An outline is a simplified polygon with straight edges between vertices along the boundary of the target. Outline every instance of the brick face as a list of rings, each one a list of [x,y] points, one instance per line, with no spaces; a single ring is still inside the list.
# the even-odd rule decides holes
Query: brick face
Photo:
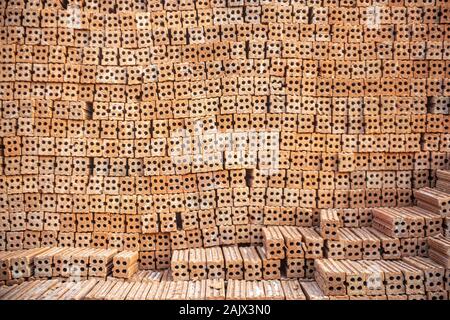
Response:
[[[173,250],[241,244],[262,244],[268,226],[319,227],[321,209],[337,209],[345,227],[358,228],[371,226],[372,212],[381,207],[405,207],[413,204],[413,190],[436,185],[436,170],[448,169],[450,149],[449,109],[450,101],[450,9],[444,1],[380,1],[370,0],[312,1],[132,1],[68,1],[64,7],[57,1],[2,1],[0,7],[0,250],[30,249],[48,245],[106,248],[140,251],[131,261],[138,260],[142,268],[168,268]],[[287,274],[305,276],[312,264],[297,257],[289,257]],[[247,262],[269,280],[274,270],[263,264]],[[244,253],[250,260],[262,253],[250,249]],[[201,280],[206,276],[200,266],[194,277]],[[192,266],[205,260],[201,251]],[[341,247],[327,248],[339,257]],[[267,258],[274,254],[266,249]]]

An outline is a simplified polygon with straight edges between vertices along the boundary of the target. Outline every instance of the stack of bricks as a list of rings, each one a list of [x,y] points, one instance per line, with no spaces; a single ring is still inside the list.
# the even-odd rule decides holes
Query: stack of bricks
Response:
[[[272,254],[267,254],[268,251],[262,246],[247,246],[243,247],[233,246],[225,246],[221,247],[187,249],[183,250],[174,250],[171,261],[171,275],[174,281],[179,281],[209,279],[260,280],[281,279],[282,268],[285,264],[287,268],[286,274],[288,278],[295,278],[304,277],[304,259],[287,258],[284,264],[280,258],[274,258]],[[298,257],[298,255],[290,254],[289,257]],[[282,250],[284,253],[284,242],[283,240]]]
[[[437,170],[436,175],[437,179],[436,183],[436,187],[437,189],[445,192],[450,193],[450,174],[448,171],[444,170]]]
[[[429,256],[438,263],[443,266],[450,271],[450,239],[440,236],[441,237],[430,238],[428,242],[429,248]],[[450,274],[448,274],[447,277],[450,281]]]
[[[137,270],[137,264],[138,252],[123,251],[119,253],[116,249],[79,248],[57,247],[51,248],[39,248],[0,252],[0,283],[10,285],[27,280],[36,279],[45,279],[56,278],[68,280],[77,281],[90,278],[103,279],[113,275],[119,278],[128,278],[134,274]],[[114,260],[119,262],[113,271],[113,264]],[[122,272],[123,268],[126,272]]]
[[[14,250],[56,245],[140,250],[141,268],[167,268],[172,250],[233,244],[261,244],[263,225],[297,225],[309,227],[318,222],[319,209],[338,208],[344,213],[347,224],[368,225],[365,208],[410,205],[413,188],[434,186],[436,170],[447,167],[449,147],[449,12],[448,5],[442,0],[420,1],[359,0],[341,1],[259,1],[246,4],[239,1],[172,1],[163,3],[157,0],[123,1],[14,1],[0,3],[0,133],[1,155],[0,248]]]
[[[2,276],[2,280],[17,279],[25,279],[31,277],[33,274],[34,268],[34,264],[33,259],[41,253],[47,250],[44,248],[38,248],[17,252],[1,258],[2,262],[2,271],[1,269]]]
[[[445,281],[446,272],[444,267],[428,258],[418,257],[409,257],[402,260],[394,261],[381,260],[379,261],[367,261],[363,260],[359,261],[341,260],[316,260],[316,280],[318,285],[323,293],[328,296],[339,296],[345,298],[351,296],[365,297],[372,296],[383,296],[389,299],[431,299],[448,300],[448,285]]]
[[[138,270],[172,269],[172,277],[185,281],[231,280],[230,297],[241,297],[240,286],[277,293],[282,286],[269,281],[282,278],[313,278],[322,271],[318,286],[322,286],[331,263],[342,276],[360,272],[361,260],[406,260],[395,264],[395,270],[432,268],[432,262],[421,260],[439,249],[428,250],[431,236],[450,236],[449,162],[450,158],[450,6],[445,0],[261,0],[257,1],[219,0],[66,0],[9,0],[0,2],[0,244],[1,280],[57,277],[106,277],[110,273],[129,279]],[[316,285],[307,285],[306,296],[319,297]],[[119,287],[113,287],[112,298],[122,297]],[[17,270],[11,268],[12,257],[19,259]],[[431,298],[427,290],[417,294]]]
[[[302,240],[302,236],[299,230],[292,226],[284,226],[280,228],[280,230],[284,238],[285,250],[285,271],[286,277],[291,278],[303,278],[306,276],[305,267],[305,252]]]
[[[438,170],[436,174],[437,178],[436,187],[439,190],[448,193],[450,193],[450,172],[445,170]],[[450,238],[450,212],[444,219],[444,224],[443,228],[444,228],[443,232],[447,238]]]
[[[442,217],[446,217],[450,216],[450,194],[446,192],[434,189],[435,188],[422,188],[414,191],[414,195],[417,201],[417,205],[422,208],[426,209],[431,212],[441,215]]]
[[[122,251],[113,257],[113,267],[112,271],[114,277],[128,279],[136,273],[138,269],[138,253],[131,251]]]

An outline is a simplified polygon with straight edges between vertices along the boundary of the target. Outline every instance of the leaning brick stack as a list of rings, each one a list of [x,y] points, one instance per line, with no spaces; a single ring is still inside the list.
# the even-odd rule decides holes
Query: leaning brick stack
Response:
[[[205,286],[209,281],[232,280],[218,295],[231,298],[261,298],[252,291],[265,290],[277,298],[284,287],[287,297],[369,297],[370,288],[354,289],[340,284],[338,292],[320,292],[328,284],[327,275],[337,273],[342,276],[360,274],[368,261],[377,260],[379,270],[433,270],[442,258],[428,261],[430,237],[450,235],[449,161],[450,157],[450,4],[443,0],[14,0],[0,1],[0,240],[1,282],[55,277],[52,261],[78,266],[76,272],[81,278],[117,276],[130,279],[138,270],[171,270],[174,282],[167,282],[169,290],[188,290],[187,285]],[[419,293],[402,291],[401,298],[448,298],[446,285],[429,290],[425,284]],[[60,287],[56,282],[37,282],[40,291],[54,286],[59,289],[51,297],[83,288]],[[109,298],[123,298],[130,284],[100,284],[113,289]],[[276,282],[280,277],[317,279],[315,283]],[[10,262],[17,257],[22,265],[16,276]],[[55,276],[68,279],[72,272],[60,270]]]

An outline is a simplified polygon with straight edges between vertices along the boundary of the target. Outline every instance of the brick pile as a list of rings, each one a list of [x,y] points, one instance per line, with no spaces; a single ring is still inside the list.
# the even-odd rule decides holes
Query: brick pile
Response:
[[[4,258],[14,252],[41,254],[40,249],[51,247],[56,253],[73,248],[82,258],[93,249],[124,251],[126,268],[115,271],[129,278],[138,270],[181,269],[178,276],[185,280],[229,277],[238,281],[287,277],[313,278],[318,259],[348,260],[397,259],[419,256],[427,258],[429,238],[439,235],[450,236],[449,162],[450,148],[450,5],[445,0],[122,0],[7,0],[0,2],[0,249]],[[30,260],[25,267],[25,279],[32,279]],[[14,278],[7,267],[5,282]]]

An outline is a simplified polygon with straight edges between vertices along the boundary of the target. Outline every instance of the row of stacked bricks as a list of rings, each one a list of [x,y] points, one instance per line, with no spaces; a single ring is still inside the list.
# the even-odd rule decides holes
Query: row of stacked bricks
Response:
[[[176,282],[206,280],[227,280],[233,291],[235,285],[244,285],[242,281],[263,281],[291,278],[304,278],[315,279],[315,284],[322,295],[340,299],[368,297],[400,299],[447,299],[450,288],[450,242],[447,232],[450,204],[450,194],[446,190],[450,171],[438,170],[437,188],[422,188],[415,191],[416,205],[396,208],[374,208],[372,227],[347,227],[348,218],[337,209],[324,209],[320,211],[319,226],[315,228],[288,226],[270,226],[262,228],[262,246],[228,246],[174,250],[167,279]],[[0,253],[0,280],[6,284],[13,284],[26,280],[55,278],[81,280],[89,278],[104,279],[109,276],[130,279],[138,270],[138,253],[134,251],[120,251],[116,249],[77,248],[60,247],[7,251]]]
[[[290,278],[314,278],[318,290],[322,295],[335,299],[354,299],[359,298],[378,299],[447,299],[450,288],[450,249],[447,231],[450,203],[450,193],[446,192],[449,171],[437,170],[437,189],[423,188],[415,191],[416,205],[396,208],[374,208],[374,219],[370,228],[344,228],[348,220],[339,210],[321,210],[319,225],[317,229],[288,226],[263,228],[263,246],[251,247],[231,247],[183,250],[176,250],[171,262],[172,276],[175,281],[211,279],[227,279],[228,281],[245,279],[246,281]]]
[[[450,150],[449,115],[450,87],[450,6],[444,0],[376,0],[241,1],[203,0],[199,1],[115,0],[7,0],[0,4],[0,250],[16,250],[58,246],[139,251],[139,266],[146,269],[169,268],[173,250],[187,250],[194,261],[205,258],[192,249],[228,245],[260,245],[278,234],[269,234],[265,226],[295,226],[314,239],[323,239],[310,227],[319,227],[322,209],[337,209],[344,228],[342,237],[362,239],[346,228],[370,227],[376,208],[412,205],[413,189],[435,186],[437,170],[447,168]],[[247,263],[261,259],[261,249],[236,249]],[[406,240],[414,239],[411,250],[425,234],[398,237],[406,249]],[[337,222],[336,215],[330,214],[323,221]]]
[[[77,247],[44,247],[38,248],[0,252],[0,284],[11,285],[29,280],[40,279],[57,279],[78,281],[86,279],[104,279],[111,277],[125,279],[129,279],[136,275],[138,268],[138,260],[139,256],[137,251],[119,251],[116,249],[105,249]]]
[[[317,228],[286,226],[270,226],[262,228],[263,246],[229,246],[175,250],[171,260],[171,271],[164,279],[174,282],[170,286],[187,288],[189,281],[198,281],[198,285],[207,280],[227,280],[227,288],[232,296],[247,289],[247,299],[270,284],[266,281],[275,281],[292,278],[309,278],[314,280],[309,286],[321,297],[333,299],[447,299],[450,288],[450,241],[444,228],[448,225],[450,202],[450,193],[444,192],[449,171],[438,170],[437,189],[423,188],[415,191],[416,206],[374,209],[372,227],[346,227],[346,218],[341,211],[325,209],[320,212],[320,222]],[[74,248],[61,247],[19,250],[0,253],[0,279],[6,284],[19,283],[24,280],[56,278],[79,281],[89,278],[104,279],[109,276],[128,279],[132,277],[141,282],[145,279],[139,273],[135,275],[138,268],[138,253],[134,251],[118,251],[114,249]],[[134,285],[127,283],[117,286],[128,290]],[[273,282],[274,287],[281,284]],[[119,292],[121,297],[125,292]]]
[[[438,170],[437,188],[425,187],[414,191],[415,205],[395,208],[374,208],[373,214],[372,228],[366,228],[365,232],[372,231],[371,237],[363,236],[362,229],[353,228],[351,232],[363,238],[362,247],[356,245],[355,238],[351,239],[348,235],[348,229],[342,228],[338,214],[333,210],[324,210],[321,214],[320,230],[325,240],[325,259],[314,260],[314,277],[318,286],[324,294],[339,299],[347,299],[352,296],[363,296],[367,298],[377,296],[384,296],[388,298],[411,299],[448,300],[450,288],[450,239],[448,233],[450,202],[450,194],[447,187],[449,171]],[[351,251],[351,255],[345,254]]]
[[[337,297],[324,295],[315,282],[292,280],[264,280],[260,281],[230,280],[226,283],[223,279],[191,281],[170,281],[162,277],[147,282],[129,281],[121,281],[117,279],[99,280],[93,279],[76,282],[62,282],[55,279],[51,280],[40,280],[24,282],[18,285],[0,288],[0,300],[6,300],[131,300],[256,300],[329,300]],[[353,296],[349,299],[361,299],[357,296]],[[377,300],[380,296],[372,296]],[[393,299],[398,298],[393,295]]]

